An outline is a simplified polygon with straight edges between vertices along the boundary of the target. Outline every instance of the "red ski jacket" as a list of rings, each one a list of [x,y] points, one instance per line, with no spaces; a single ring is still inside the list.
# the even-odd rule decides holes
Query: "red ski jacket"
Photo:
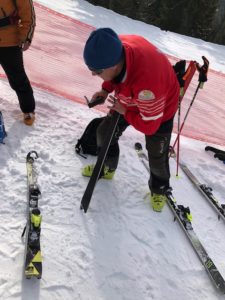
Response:
[[[173,117],[177,111],[180,89],[179,84],[172,66],[165,55],[153,45],[141,36],[131,35],[119,35],[125,49],[126,67],[126,72],[124,78],[120,83],[116,84],[112,81],[104,81],[101,87],[111,93],[114,91],[117,98],[127,109],[125,116],[126,121],[139,131],[147,135],[153,135],[158,129],[163,122],[167,121]]]

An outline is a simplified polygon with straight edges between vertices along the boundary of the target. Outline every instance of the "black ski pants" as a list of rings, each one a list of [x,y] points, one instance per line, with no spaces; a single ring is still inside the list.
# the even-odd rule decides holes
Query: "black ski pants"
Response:
[[[35,100],[33,95],[33,91],[30,83],[25,71],[23,61],[23,52],[19,46],[14,46],[10,47],[0,47],[0,63],[6,74],[10,85],[12,89],[16,92],[19,102],[20,107],[23,113],[34,112],[35,108]]]
[[[164,194],[169,187],[170,172],[169,165],[169,148],[171,136],[173,125],[173,117],[172,119],[162,124],[158,130],[154,135],[145,135],[146,144],[146,148],[148,152],[150,172],[149,186],[151,193]],[[119,159],[119,138],[129,125],[122,115],[121,116],[117,128],[108,151],[106,159],[105,164],[109,169],[114,170],[117,168]],[[100,149],[104,143],[104,139],[110,124],[113,120],[112,115],[107,115],[100,124],[97,129],[97,144]]]

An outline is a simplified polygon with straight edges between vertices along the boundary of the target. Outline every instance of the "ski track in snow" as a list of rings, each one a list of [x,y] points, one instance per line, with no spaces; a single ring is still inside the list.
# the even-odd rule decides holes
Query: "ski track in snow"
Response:
[[[151,210],[148,199],[144,199],[148,189],[148,174],[139,160],[133,148],[135,141],[144,142],[144,136],[130,127],[121,139],[121,157],[119,166],[114,180],[110,181],[99,180],[87,215],[80,211],[80,201],[89,179],[81,177],[80,168],[87,163],[96,160],[91,156],[86,160],[74,154],[74,145],[88,123],[93,117],[102,116],[100,112],[75,103],[35,89],[35,96],[37,100],[37,118],[34,127],[26,127],[21,121],[21,116],[16,98],[6,81],[0,81],[1,92],[0,105],[4,118],[8,136],[5,140],[6,145],[0,145],[1,157],[0,165],[1,171],[0,185],[1,193],[0,258],[1,263],[0,280],[0,299],[23,300],[37,299],[46,300],[71,299],[96,300],[178,299],[195,300],[203,299],[207,300],[222,299],[211,283],[209,278],[177,222],[174,222],[172,213],[166,205],[162,214],[155,213]],[[38,180],[42,193],[39,204],[43,217],[41,239],[43,258],[43,277],[40,281],[23,279],[23,266],[24,246],[20,237],[26,221],[27,190],[25,161],[27,153],[32,150],[36,150],[40,156],[35,162],[38,173]],[[175,197],[183,204],[190,206],[194,215],[193,226],[220,271],[225,277],[224,252],[224,223],[217,220],[216,214],[180,171],[180,179],[175,178],[175,161],[171,159],[172,183]],[[209,153],[202,153],[203,143],[184,139],[182,147],[182,156],[191,166],[196,164],[195,173],[204,179],[216,184],[221,198],[224,191],[224,165],[209,157]],[[213,169],[217,177],[210,174]]]

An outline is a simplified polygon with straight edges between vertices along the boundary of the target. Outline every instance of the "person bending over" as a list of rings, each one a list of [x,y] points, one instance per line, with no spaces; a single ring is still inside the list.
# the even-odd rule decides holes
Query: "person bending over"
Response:
[[[146,145],[149,159],[150,173],[149,186],[151,193],[150,199],[152,206],[155,211],[161,211],[165,203],[166,199],[165,193],[170,186],[169,181],[170,177],[169,160],[168,155],[174,116],[177,110],[180,90],[179,84],[175,73],[172,66],[165,55],[151,43],[141,36],[135,35],[119,35],[110,28],[99,28],[92,32],[86,42],[83,53],[84,61],[93,76],[99,76],[103,81],[101,89],[92,95],[92,102],[101,97],[109,102],[109,112],[97,128],[97,146],[101,148],[110,123],[113,121],[115,111],[121,115],[116,131],[108,151],[101,177],[107,179],[112,179],[118,166],[119,154],[119,146],[118,142],[119,138],[128,126],[130,125],[145,135]],[[91,176],[95,165],[87,165],[82,170],[82,176]]]

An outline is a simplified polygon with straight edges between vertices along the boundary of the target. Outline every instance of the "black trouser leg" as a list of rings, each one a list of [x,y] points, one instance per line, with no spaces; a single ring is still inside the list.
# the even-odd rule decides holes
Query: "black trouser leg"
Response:
[[[119,138],[125,130],[129,125],[123,117],[122,115],[121,115],[114,135],[105,160],[105,166],[109,167],[110,170],[115,170],[117,167],[119,159],[119,152],[120,154],[118,139],[119,141]],[[99,148],[101,148],[104,142],[105,137],[110,124],[113,120],[113,116],[111,115],[107,115],[100,124],[97,129],[97,144]]]
[[[0,62],[8,78],[11,87],[16,93],[19,101],[20,107],[23,113],[33,112],[35,109],[35,100],[33,95],[33,91],[28,78],[25,71],[23,63],[23,53],[19,46],[13,47],[0,47]]]
[[[150,172],[149,187],[152,193],[163,194],[169,187],[170,172],[169,165],[169,148],[171,136],[171,132],[167,133],[161,133],[159,132],[151,136],[146,136],[146,148],[148,152]]]

